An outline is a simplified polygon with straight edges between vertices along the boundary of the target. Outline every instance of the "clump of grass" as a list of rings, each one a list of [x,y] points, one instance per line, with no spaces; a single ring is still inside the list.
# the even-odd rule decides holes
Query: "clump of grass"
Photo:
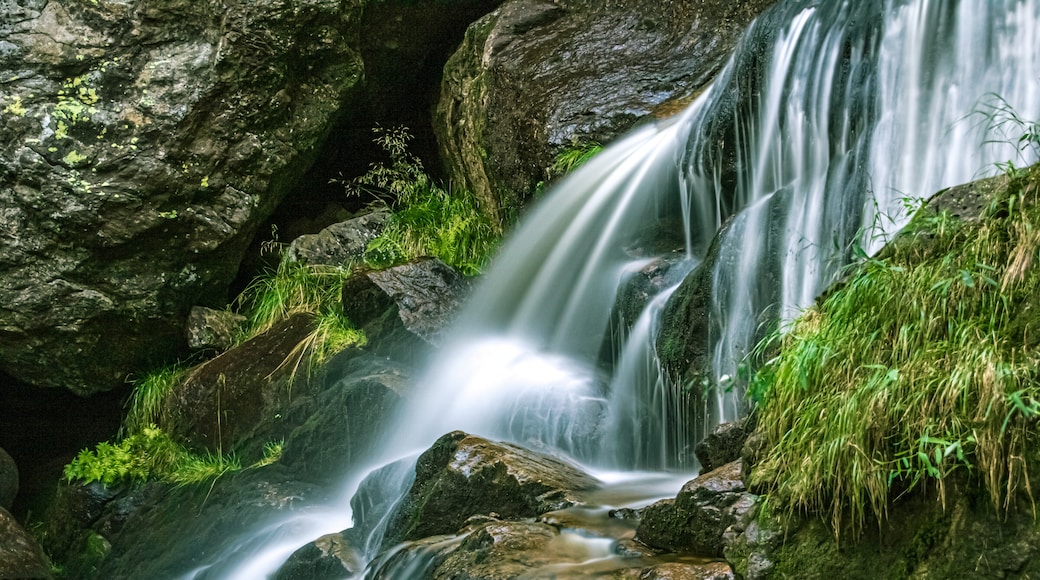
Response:
[[[139,380],[135,382],[127,415],[124,420],[121,429],[121,434],[125,435],[142,432],[146,428],[154,424],[163,424],[165,419],[165,401],[167,397],[185,377],[187,370],[183,365],[170,365],[148,374]]]
[[[1013,176],[981,220],[969,222],[921,211],[910,225],[916,242],[896,243],[881,258],[868,258],[853,268],[844,284],[808,311],[780,338],[779,354],[766,363],[752,383],[759,402],[759,428],[772,446],[754,471],[754,480],[790,511],[828,514],[836,534],[844,528],[859,531],[868,516],[883,520],[891,498],[923,484],[934,486],[944,503],[950,474],[965,471],[982,483],[995,506],[1007,508],[1022,490],[1032,495],[1027,464],[1035,460],[1036,422],[1040,417],[1040,383],[1038,375],[1040,316],[1035,298],[1040,290],[1040,271],[1033,267],[1040,244],[1040,165]]]
[[[300,312],[315,316],[312,332],[287,357],[286,364],[292,364],[294,372],[305,362],[320,363],[347,347],[365,345],[366,339],[363,332],[355,328],[343,313],[341,299],[342,285],[350,273],[344,268],[310,265],[292,261],[283,256],[277,268],[257,278],[238,298],[238,303],[248,314],[249,320],[243,340],[253,337],[272,328],[276,323]]]
[[[262,458],[253,464],[251,467],[262,467],[270,465],[280,461],[284,448],[284,440],[274,442],[269,442],[264,445]]]
[[[237,299],[238,307],[249,317],[243,339],[251,338],[270,329],[277,323],[297,313],[307,313],[319,316],[342,316],[340,301],[342,285],[349,275],[349,270],[337,267],[305,264],[290,260],[283,256],[275,269],[265,271],[250,284]]]
[[[548,169],[549,177],[556,177],[564,175],[573,171],[588,161],[597,154],[603,150],[603,146],[599,143],[595,141],[584,142],[574,141],[571,145],[563,149],[556,155],[552,164]]]
[[[385,230],[368,244],[365,260],[377,267],[385,267],[423,256],[435,256],[469,276],[479,274],[497,247],[500,231],[498,225],[481,211],[477,199],[469,192],[446,189],[436,184],[426,172],[420,160],[409,152],[408,145],[413,136],[404,128],[375,128],[375,141],[389,156],[389,163],[374,163],[365,174],[345,183],[348,195],[369,196],[374,204],[389,207],[392,211]]]
[[[551,165],[545,169],[547,179],[551,182],[575,170],[604,149],[599,142],[591,141],[583,143],[574,138],[571,145],[557,153]],[[539,198],[547,191],[547,181],[539,181],[535,188],[534,197]]]
[[[191,375],[192,369],[182,364],[160,369],[137,381],[117,442],[101,442],[93,450],[85,449],[65,468],[66,479],[86,482],[100,481],[106,484],[160,480],[179,485],[187,485],[211,480],[223,474],[241,469],[241,463],[234,455],[192,452],[156,425],[165,425],[166,417],[164,407],[170,393]],[[248,313],[249,324],[237,342],[244,342],[270,329],[278,322],[298,313],[313,314],[313,331],[289,353],[283,363],[292,367],[291,383],[301,365],[323,362],[336,353],[348,347],[365,344],[365,336],[343,315],[340,295],[343,281],[348,274],[344,269],[303,265],[283,258],[276,269],[257,278],[238,299],[239,306]],[[281,444],[269,444],[262,459],[253,467],[267,465],[279,460]]]

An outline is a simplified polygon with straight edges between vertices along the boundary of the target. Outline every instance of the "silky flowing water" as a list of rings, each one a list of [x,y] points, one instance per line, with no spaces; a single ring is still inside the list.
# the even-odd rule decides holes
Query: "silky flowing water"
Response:
[[[1018,150],[1014,125],[994,127],[993,116],[1008,105],[1023,119],[1040,120],[1040,0],[835,0],[824,2],[782,2],[757,20],[718,80],[677,117],[642,124],[553,188],[511,234],[433,364],[416,380],[417,392],[388,432],[371,468],[387,498],[371,504],[378,513],[411,483],[410,460],[445,433],[456,429],[568,457],[629,494],[606,495],[603,505],[641,505],[672,495],[698,468],[690,450],[714,425],[739,418],[747,410],[743,392],[747,355],[766,328],[796,317],[855,257],[876,251],[907,221],[909,208],[940,189],[998,172],[997,162],[1022,166],[1035,161],[1035,152]],[[370,471],[345,474],[340,502],[309,507],[242,536],[237,548],[187,577],[256,578],[272,573],[297,548],[321,535],[352,526],[349,500]],[[684,273],[710,267],[710,367],[705,384],[681,385],[661,369],[655,345],[662,310]],[[636,320],[620,321],[612,313],[620,284],[663,260],[671,277]],[[660,256],[646,252],[648,234],[673,222],[684,245]],[[609,558],[602,545],[578,538],[572,549],[575,560]],[[372,560],[380,530],[373,524],[365,557]],[[383,570],[390,577],[408,578],[415,570]],[[604,362],[603,342],[616,345]]]

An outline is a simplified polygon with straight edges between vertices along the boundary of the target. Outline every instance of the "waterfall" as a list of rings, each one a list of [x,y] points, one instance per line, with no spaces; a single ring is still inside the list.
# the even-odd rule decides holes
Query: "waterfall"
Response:
[[[877,251],[906,221],[915,199],[997,171],[995,164],[1011,160],[1020,166],[1036,161],[994,132],[984,113],[1002,99],[1026,119],[1040,119],[1040,0],[839,0],[781,2],[757,20],[716,82],[677,117],[646,122],[557,185],[510,236],[434,363],[417,382],[420,391],[387,435],[384,460],[413,456],[448,431],[459,429],[564,455],[595,469],[694,470],[688,449],[716,423],[738,418],[745,410],[741,380],[745,358],[766,328],[792,320],[857,256]],[[684,385],[661,368],[654,343],[662,312],[679,279],[667,281],[641,314],[617,327],[614,304],[622,287],[654,260],[666,260],[673,275],[700,271],[711,295],[708,379],[704,385]],[[686,247],[663,256],[646,253],[643,242],[656,225],[681,222]],[[322,533],[343,530],[345,505],[324,507],[338,517],[295,538],[297,547]],[[199,576],[258,574],[224,563]],[[344,490],[349,497],[364,474],[352,474]]]

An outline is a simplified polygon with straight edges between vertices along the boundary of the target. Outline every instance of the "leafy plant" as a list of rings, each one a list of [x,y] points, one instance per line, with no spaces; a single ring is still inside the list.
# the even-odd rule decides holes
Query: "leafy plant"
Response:
[[[422,256],[435,256],[470,276],[480,272],[496,248],[500,232],[498,226],[482,212],[475,197],[470,192],[447,190],[438,186],[426,172],[420,160],[409,152],[408,145],[412,138],[405,128],[375,128],[375,142],[389,155],[390,163],[374,163],[365,174],[345,183],[348,195],[368,196],[374,204],[391,207],[392,213],[385,230],[368,244],[365,260],[376,267],[385,267]]]
[[[87,483],[97,481],[110,485],[122,483],[139,483],[154,479],[184,485],[212,480],[230,471],[241,469],[241,465],[233,455],[226,456],[207,454],[202,456],[192,453],[154,425],[150,425],[116,443],[103,442],[98,444],[93,451],[84,448],[64,469],[65,478],[70,481],[79,480]]]
[[[892,495],[928,483],[944,501],[949,474],[962,471],[980,479],[995,505],[1007,507],[1020,490],[1029,490],[1026,457],[1032,457],[1037,435],[1034,424],[1040,414],[1040,387],[1036,363],[1040,358],[1040,318],[1035,297],[1040,290],[1040,272],[1032,265],[1040,245],[1040,164],[1011,179],[980,221],[965,222],[942,214],[919,213],[905,231],[928,235],[901,235],[877,257],[863,257],[840,286],[807,311],[778,339],[780,352],[760,369],[750,391],[759,403],[759,428],[772,445],[752,476],[789,510],[828,514],[837,534],[845,524],[858,531],[867,517],[884,518]]]

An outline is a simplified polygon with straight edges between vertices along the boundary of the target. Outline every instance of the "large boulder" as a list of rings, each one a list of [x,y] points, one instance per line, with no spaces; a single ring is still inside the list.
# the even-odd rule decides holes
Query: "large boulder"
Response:
[[[253,468],[227,474],[208,484],[176,487],[156,482],[125,491],[106,504],[101,516],[83,536],[88,546],[105,541],[108,549],[93,558],[94,573],[75,576],[89,578],[176,578],[209,563],[218,555],[232,553],[245,530],[258,529],[279,515],[286,517],[302,505],[329,500],[320,488],[301,480],[295,470],[276,464],[260,468]],[[78,559],[92,552],[81,549],[73,553],[71,566],[76,566]],[[215,577],[226,577],[227,573],[213,572]]]
[[[263,454],[265,445],[273,441],[284,441],[282,462],[296,469],[298,475],[313,480],[337,477],[366,456],[377,440],[383,424],[393,412],[406,389],[409,371],[397,362],[354,348],[345,349],[320,366],[306,361],[308,342],[314,330],[314,318],[306,314],[296,314],[256,337],[190,370],[165,398],[161,426],[192,445],[216,452],[234,451],[246,461],[257,461]]]
[[[306,314],[296,314],[243,344],[193,368],[164,398],[160,426],[196,446],[219,452],[239,448],[244,441],[257,438],[258,432],[266,432],[275,439],[282,437],[279,427],[286,426],[280,416],[293,403],[292,385],[297,386],[297,393],[307,390],[305,351],[306,340],[314,330],[314,318]]]
[[[311,163],[338,112],[363,77],[356,39],[361,0],[264,0],[223,4],[174,0],[156,0],[145,3],[6,0],[0,6],[0,75],[5,81],[0,103],[0,324],[0,369],[24,382],[87,394],[123,385],[127,374],[184,350],[183,324],[191,305],[223,306],[243,253],[260,223],[269,215]]]
[[[269,332],[194,369],[189,380],[168,396],[166,422],[172,433],[200,447],[235,453],[245,467],[203,485],[174,486],[156,481],[139,486],[63,485],[47,519],[47,550],[77,577],[175,577],[231,549],[244,531],[298,507],[329,500],[327,491],[371,455],[404,393],[408,372],[398,363],[351,348],[333,357],[319,372],[309,375],[304,370],[291,385],[287,383],[287,369],[277,369],[293,349],[299,334],[309,329],[309,317],[293,318]],[[265,466],[256,463],[270,442],[281,442],[282,452],[279,461]],[[219,426],[210,416],[222,416]]]
[[[495,442],[459,431],[444,435],[419,457],[415,470],[415,480],[410,490],[391,514],[383,544],[386,548],[404,540],[414,540],[441,534],[454,534],[470,516],[495,514],[504,518],[530,518],[579,503],[582,493],[597,488],[599,482],[576,467],[556,458],[504,442]]]
[[[341,580],[346,577],[354,577],[364,571],[362,559],[346,533],[336,533],[324,535],[294,552],[273,576],[273,580]]]
[[[596,0],[511,0],[470,27],[462,44],[446,65],[435,126],[452,181],[473,191],[491,214],[503,220],[545,177],[555,155],[572,143],[608,142],[643,118],[676,112],[712,79],[725,63],[746,25],[773,0],[683,2],[674,0],[626,0],[611,2]]]

